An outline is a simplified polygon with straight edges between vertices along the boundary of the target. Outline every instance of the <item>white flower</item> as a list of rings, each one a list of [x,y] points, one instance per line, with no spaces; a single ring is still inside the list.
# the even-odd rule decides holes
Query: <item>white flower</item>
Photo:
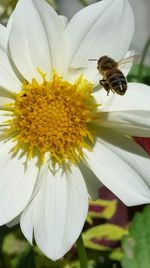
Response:
[[[132,11],[127,0],[105,0],[89,6],[76,14],[68,24],[66,18],[57,15],[53,9],[44,0],[20,0],[5,29],[1,24],[0,31],[1,36],[0,47],[0,135],[0,225],[5,224],[20,217],[21,230],[32,245],[33,234],[39,248],[50,258],[55,260],[63,256],[71,247],[81,232],[88,210],[88,195],[95,199],[101,181],[127,205],[135,205],[150,202],[149,158],[143,150],[134,142],[130,136],[135,135],[150,137],[150,87],[141,84],[129,83],[127,93],[123,96],[111,93],[108,97],[106,91],[98,86],[98,90],[92,92],[92,81],[97,87],[100,77],[96,67],[96,63],[87,61],[91,58],[98,58],[106,54],[118,61],[124,57],[129,47],[134,31],[134,21]],[[130,70],[122,70],[127,73]]]

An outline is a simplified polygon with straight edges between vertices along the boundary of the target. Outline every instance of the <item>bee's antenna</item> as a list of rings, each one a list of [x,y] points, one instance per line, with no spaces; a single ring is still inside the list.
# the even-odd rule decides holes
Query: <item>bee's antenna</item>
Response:
[[[88,61],[98,61],[98,59],[88,59]]]

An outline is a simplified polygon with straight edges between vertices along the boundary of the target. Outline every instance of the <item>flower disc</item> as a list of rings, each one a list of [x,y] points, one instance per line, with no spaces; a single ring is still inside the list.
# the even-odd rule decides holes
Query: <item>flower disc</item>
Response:
[[[81,76],[74,84],[70,84],[69,82],[65,81],[55,73],[52,82],[46,81],[43,75],[44,80],[42,84],[39,84],[33,79],[31,84],[25,82],[20,93],[16,95],[16,99],[14,111],[14,118],[10,122],[9,135],[15,136],[15,140],[17,140],[17,144],[14,149],[22,148],[28,152],[29,157],[32,157],[34,153],[40,155],[41,159],[44,159],[44,154],[48,152],[52,160],[61,164],[66,160],[73,163],[80,160],[83,156],[82,148],[91,148],[90,144],[93,140],[88,125],[96,108],[96,104],[91,94],[92,92],[92,85]]]

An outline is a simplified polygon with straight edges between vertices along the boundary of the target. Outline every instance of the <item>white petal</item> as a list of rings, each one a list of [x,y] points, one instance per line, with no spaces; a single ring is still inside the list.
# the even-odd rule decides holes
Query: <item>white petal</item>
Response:
[[[110,93],[109,97],[108,95],[107,97],[107,93],[104,89],[100,89],[92,95],[95,97],[97,103],[102,104],[102,106],[100,106],[100,110],[107,111],[133,111],[131,110],[139,111],[141,110],[146,111],[150,111],[149,98],[150,100],[150,86],[144,84],[138,83],[128,83],[128,87],[127,91],[125,95],[121,96],[117,94]]]
[[[0,24],[0,48],[1,48],[6,52],[7,52],[8,44],[9,32],[11,28],[14,14],[14,13],[13,11],[9,18],[7,25],[7,27],[3,26],[5,25]]]
[[[6,27],[1,24],[0,25],[0,48],[4,50],[5,52],[7,50],[8,36],[9,32]]]
[[[68,19],[64,16],[60,15],[59,17],[61,20],[62,25],[63,23],[64,29],[67,27],[68,23]]]
[[[8,124],[8,120],[10,120],[14,117],[12,117],[12,112],[7,111],[3,110],[0,110],[0,134],[4,134],[4,131],[8,128],[9,122]],[[1,97],[0,99],[1,101]]]
[[[12,25],[14,14],[14,13],[13,11],[9,18],[7,25],[7,27],[6,27],[1,24],[0,25],[0,48],[2,48],[6,53],[8,48],[8,43],[9,33]]]
[[[1,86],[0,95],[3,90],[3,94],[10,95],[11,95],[11,92],[16,92],[21,89],[21,83],[15,74],[15,72],[13,70],[8,57],[5,52],[1,49],[0,50],[0,88]]]
[[[20,219],[20,226],[22,231],[24,235],[31,245],[33,245],[33,210],[37,208],[35,207],[34,206],[34,201],[31,202],[23,212]]]
[[[12,118],[12,112],[7,111],[3,110],[0,110],[0,137],[2,134],[3,136],[5,132],[8,128],[8,124],[9,126],[8,120],[11,120]],[[3,97],[0,97],[0,106],[1,104],[1,98]]]
[[[14,62],[21,73],[26,79],[30,81],[35,76],[38,80],[39,76],[37,69],[38,68],[47,75],[47,79],[51,77],[51,71],[52,67],[56,69],[59,72],[62,67],[63,63],[62,58],[62,54],[64,51],[64,24],[52,7],[49,6],[45,1],[41,0],[20,0],[18,3],[14,13],[13,23],[11,28],[9,40],[10,51]]]
[[[95,200],[99,198],[99,190],[103,184],[102,184],[94,174],[90,168],[88,167],[87,163],[80,163],[80,165],[79,166],[83,176],[88,190],[89,196],[92,200]]]
[[[35,164],[35,160],[30,160],[30,163],[28,163],[27,167],[25,166],[26,162],[26,156],[19,158],[18,154],[12,158],[12,153],[9,152],[12,148],[12,142],[2,143],[1,141],[0,146],[1,149],[0,154],[0,216],[1,214],[0,221],[0,225],[5,224],[13,219],[22,212],[23,209],[25,208],[31,197],[35,183],[38,171],[38,169]]]
[[[130,50],[132,51],[128,51],[125,56],[123,60],[124,64],[119,65],[119,67],[125,76],[127,76],[131,69],[134,61],[134,57],[133,59],[131,58],[135,55],[134,50]],[[132,59],[128,61],[128,62],[124,60],[128,60],[126,59],[130,58]]]
[[[74,82],[82,73],[86,79],[94,85],[95,88],[99,83],[100,78],[101,80],[100,75],[95,64],[93,66],[93,62],[90,67],[84,68],[75,69],[71,68],[68,68],[64,75],[65,79],[71,82]]]
[[[43,176],[43,183],[41,188],[38,192],[31,204],[33,205],[33,211],[32,213],[35,239],[39,247],[43,252],[46,255],[53,260],[61,258],[72,246],[78,237],[81,231],[87,214],[88,208],[88,195],[84,180],[80,172],[76,167],[72,167],[71,173],[67,173],[67,175],[60,170],[54,175],[47,168],[47,176],[44,178]],[[30,221],[24,217],[24,221]],[[23,231],[25,233],[25,227]]]
[[[124,134],[134,136],[146,137],[150,137],[150,111],[135,111],[129,110],[129,111],[109,112],[101,112],[98,120],[95,120],[94,124],[100,127],[105,127],[109,129],[107,131],[115,130]]]
[[[30,202],[30,203],[24,211],[21,216],[20,223],[21,229],[24,234],[26,238],[30,243],[32,246],[33,242],[33,210],[36,209],[36,197],[35,197],[37,193],[40,189],[40,187],[42,187],[43,180],[47,177],[47,172],[48,168],[44,166],[43,165],[40,169],[35,185]]]
[[[102,181],[103,184],[122,200],[125,204],[129,206],[142,204],[150,202],[150,179],[149,175],[150,171],[150,160],[147,154],[132,140],[112,132],[104,132],[102,134],[102,138],[97,141],[93,149],[93,152],[87,152],[87,161],[90,167],[98,178]]]
[[[12,104],[15,103],[14,99],[6,97],[1,96],[1,92],[2,94],[1,90],[0,88],[0,107],[5,107],[5,109],[8,104]]]
[[[18,224],[19,224],[20,220],[20,216],[19,214],[16,218],[6,224],[7,227],[9,228],[13,227]]]
[[[133,36],[134,28],[134,20],[133,13],[129,4],[128,1],[122,0],[105,0],[89,6],[84,8],[75,15],[69,23],[67,28],[67,32],[69,41],[70,49],[70,61],[69,66],[72,68],[76,68],[87,67],[88,59],[96,58],[96,59],[104,55],[108,55],[112,57],[116,60],[122,59],[125,55],[130,45]],[[95,71],[96,69],[96,62],[95,64]]]
[[[100,85],[95,88],[95,92],[93,92],[93,96],[98,104],[100,104],[99,110],[101,111],[103,107],[105,107],[107,103],[107,107],[109,106],[109,102],[110,104],[113,96],[113,93],[112,95],[110,91],[109,95],[108,97],[107,93],[104,88],[103,89]]]

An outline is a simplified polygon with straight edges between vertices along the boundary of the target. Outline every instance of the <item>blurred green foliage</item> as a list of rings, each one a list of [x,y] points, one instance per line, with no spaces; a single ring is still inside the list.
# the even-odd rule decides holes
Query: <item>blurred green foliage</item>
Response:
[[[0,0],[0,19],[1,23],[4,23],[5,24],[7,20],[10,15],[16,4],[17,0]]]
[[[129,229],[129,235],[124,237],[122,241],[122,246],[124,250],[125,255],[122,261],[123,268],[149,268],[150,266],[150,206],[148,206],[144,209],[143,213],[137,213],[134,218],[132,223]]]
[[[143,76],[139,77],[139,72],[140,64],[137,64],[135,63],[132,68],[129,75],[128,76],[128,81],[133,82],[140,82],[145,84],[150,85],[150,67],[146,66],[143,66],[142,71],[142,75]]]

